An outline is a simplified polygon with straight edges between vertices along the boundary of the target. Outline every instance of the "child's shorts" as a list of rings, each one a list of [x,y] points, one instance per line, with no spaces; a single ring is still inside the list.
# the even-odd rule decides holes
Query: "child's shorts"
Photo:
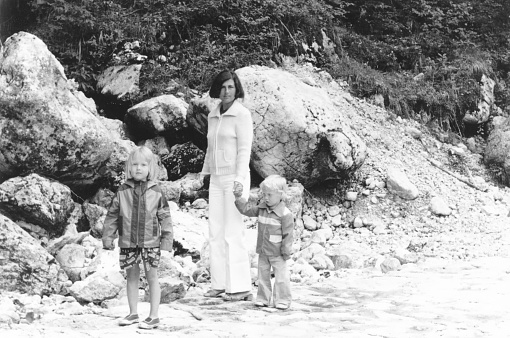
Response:
[[[149,248],[141,248],[138,247],[134,248],[120,248],[120,256],[119,261],[121,269],[127,269],[132,267],[136,264],[139,264],[142,260],[144,265],[145,270],[149,271],[151,267],[156,268],[159,266],[161,251],[159,247]]]

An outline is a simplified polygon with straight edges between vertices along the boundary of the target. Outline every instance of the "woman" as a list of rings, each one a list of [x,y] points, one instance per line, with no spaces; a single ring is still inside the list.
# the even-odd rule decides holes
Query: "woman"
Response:
[[[218,98],[222,101],[208,116],[207,150],[200,178],[202,184],[204,176],[210,174],[209,201],[209,237],[210,259],[211,289],[205,293],[205,297],[219,297],[223,294],[223,299],[232,301],[252,299],[249,255],[245,246],[245,229],[242,218],[234,203],[235,199],[234,193],[241,193],[248,199],[250,184],[250,178],[249,165],[253,135],[253,128],[251,114],[237,99],[244,99],[244,92],[241,83],[235,72],[226,70],[218,74],[215,78],[209,92],[210,97]]]

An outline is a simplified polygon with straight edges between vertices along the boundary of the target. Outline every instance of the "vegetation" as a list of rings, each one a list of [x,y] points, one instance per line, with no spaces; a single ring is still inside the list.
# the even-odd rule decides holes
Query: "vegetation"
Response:
[[[290,55],[299,61],[312,59],[316,66],[326,69],[335,77],[348,81],[355,96],[366,98],[382,93],[387,108],[402,116],[437,122],[443,129],[463,133],[462,116],[475,107],[480,79],[483,73],[496,81],[496,105],[510,111],[510,17],[510,2],[506,0],[209,0],[116,0],[104,1],[82,0],[49,0],[45,2],[30,0],[25,22],[35,22],[28,30],[41,37],[66,68],[68,76],[76,79],[87,94],[94,92],[96,75],[109,65],[113,56],[126,41],[140,41],[140,54],[149,56],[143,67],[141,83],[142,93],[140,100],[160,93],[172,78],[184,87],[205,92],[214,73],[223,68],[237,68],[253,64],[267,65],[272,62],[278,63],[280,55]],[[335,42],[337,58],[330,58],[321,49],[310,54],[302,45],[322,44],[322,29]],[[165,56],[168,62],[161,62],[161,55]],[[420,73],[421,80],[414,79]]]

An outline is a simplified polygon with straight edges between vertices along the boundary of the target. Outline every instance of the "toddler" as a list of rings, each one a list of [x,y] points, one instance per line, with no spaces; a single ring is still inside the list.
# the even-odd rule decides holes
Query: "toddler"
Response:
[[[286,179],[278,175],[269,175],[260,185],[262,196],[262,203],[249,209],[246,199],[238,192],[234,191],[236,206],[241,213],[250,217],[258,217],[258,233],[256,251],[259,255],[258,266],[258,290],[255,305],[261,307],[270,306],[272,297],[276,308],[282,310],[289,309],[291,302],[290,277],[286,261],[291,257],[292,250],[294,223],[294,216],[284,203],[286,188]],[[271,285],[271,267],[275,273],[274,291]]]

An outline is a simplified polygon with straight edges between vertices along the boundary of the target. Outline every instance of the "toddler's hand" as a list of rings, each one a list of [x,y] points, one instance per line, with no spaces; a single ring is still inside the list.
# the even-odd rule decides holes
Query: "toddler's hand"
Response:
[[[233,192],[235,197],[238,198],[242,196],[243,188],[242,184],[236,181],[235,180],[234,185]]]

